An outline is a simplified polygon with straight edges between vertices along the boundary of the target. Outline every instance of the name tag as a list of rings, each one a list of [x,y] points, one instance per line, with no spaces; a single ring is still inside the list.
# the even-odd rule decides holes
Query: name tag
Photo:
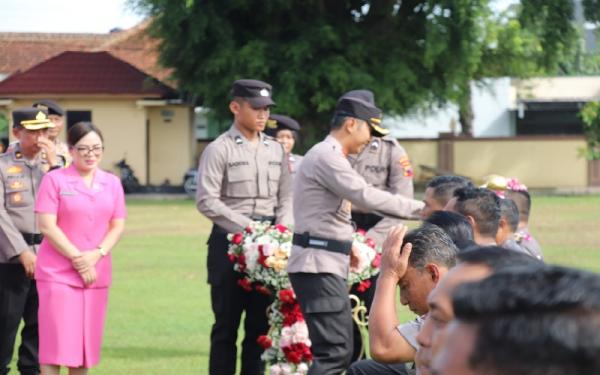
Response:
[[[76,196],[77,194],[76,192],[68,191],[61,191],[60,194],[60,196]]]

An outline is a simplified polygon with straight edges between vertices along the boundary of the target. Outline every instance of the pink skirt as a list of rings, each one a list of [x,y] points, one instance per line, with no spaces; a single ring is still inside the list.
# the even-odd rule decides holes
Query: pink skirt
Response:
[[[97,364],[100,359],[100,353],[108,299],[108,288],[79,288],[64,284],[42,281],[37,281],[37,287],[39,298],[38,323],[39,327],[39,364],[56,365],[76,368],[80,367],[89,368]]]

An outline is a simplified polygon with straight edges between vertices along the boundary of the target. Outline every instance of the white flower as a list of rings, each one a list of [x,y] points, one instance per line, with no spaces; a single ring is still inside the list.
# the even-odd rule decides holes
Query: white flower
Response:
[[[259,254],[258,249],[258,245],[254,243],[249,243],[251,244],[245,244],[243,247],[243,251],[246,261],[246,267],[248,271],[253,272],[256,267],[258,263]]]
[[[309,338],[309,334],[307,326],[304,322],[298,322],[294,323],[292,327],[293,327],[294,334],[292,339],[293,343],[305,343]]]
[[[283,327],[281,331],[281,336],[279,342],[280,347],[282,348],[290,346],[294,343],[293,340],[294,330],[290,327]]]
[[[278,247],[275,245],[270,243],[266,243],[262,245],[262,251],[265,257],[266,256],[270,256],[274,254],[274,250]]]
[[[298,365],[297,370],[299,374],[306,374],[308,371],[308,365],[304,362],[303,362]]]
[[[281,363],[281,374],[286,375],[291,375],[293,370],[291,366],[287,363],[283,363],[282,365]]]
[[[280,365],[279,364],[275,364],[271,366],[270,365],[269,373],[270,371],[270,375],[280,375],[282,374],[282,370]]]

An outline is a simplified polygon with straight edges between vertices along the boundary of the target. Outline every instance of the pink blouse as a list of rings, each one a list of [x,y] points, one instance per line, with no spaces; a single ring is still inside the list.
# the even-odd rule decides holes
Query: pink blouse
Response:
[[[104,238],[108,231],[110,221],[127,217],[123,189],[118,177],[97,168],[91,188],[87,187],[73,165],[69,167],[48,172],[42,179],[36,201],[35,212],[56,215],[58,227],[62,230],[73,245],[81,251],[88,251],[95,250]],[[57,251],[45,237],[40,246],[36,265],[35,276],[38,280],[62,283],[78,287],[84,287],[84,283],[79,274],[73,267],[70,260]],[[96,265],[97,275],[97,281],[88,287],[95,288],[109,287],[112,279],[111,254],[101,258]]]

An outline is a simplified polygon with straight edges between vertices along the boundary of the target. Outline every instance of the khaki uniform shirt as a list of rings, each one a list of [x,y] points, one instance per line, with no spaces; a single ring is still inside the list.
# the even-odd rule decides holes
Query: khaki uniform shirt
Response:
[[[253,146],[233,124],[230,129],[208,145],[201,155],[198,171],[198,186],[196,194],[197,209],[216,224],[231,233],[242,231],[251,221],[250,216],[274,216],[277,223],[288,225],[293,224],[292,209],[292,186],[287,157],[282,146],[273,138],[260,133],[258,143]]]
[[[57,156],[58,165],[61,167],[66,167],[70,165],[72,161],[72,158],[69,152],[68,146],[65,142],[59,141],[57,138],[54,143],[56,148],[55,147],[55,151]],[[5,153],[11,153],[20,142],[16,141],[11,143],[10,143]],[[38,160],[45,160],[45,152],[41,152],[37,156]]]
[[[294,207],[295,233],[307,232],[312,236],[343,241],[351,241],[354,230],[351,223],[351,212],[352,204],[356,204],[381,216],[399,218],[415,218],[424,205],[421,201],[412,200],[399,195],[383,191],[371,186],[355,171],[342,151],[342,147],[334,137],[328,136],[324,141],[317,144],[306,154],[294,182]],[[347,278],[350,256],[321,249],[305,248],[294,245],[288,263],[288,272],[330,273]]]
[[[398,143],[394,138],[386,136],[381,138],[373,138],[369,145],[358,155],[349,155],[348,158],[353,167],[370,185],[393,194],[398,194],[410,199],[414,198],[413,175],[413,171],[407,153]],[[367,232],[367,236],[371,238],[381,245],[391,227],[400,223],[397,219],[387,217],[383,219]],[[368,213],[368,211],[354,205],[353,212]]]
[[[45,161],[38,158],[31,161],[25,159],[18,144],[12,147],[12,151],[0,155],[0,263],[19,263],[17,256],[27,249],[37,252],[38,245],[28,246],[21,233],[39,233],[35,218],[34,206],[38,188],[44,173],[48,170],[49,166]]]

